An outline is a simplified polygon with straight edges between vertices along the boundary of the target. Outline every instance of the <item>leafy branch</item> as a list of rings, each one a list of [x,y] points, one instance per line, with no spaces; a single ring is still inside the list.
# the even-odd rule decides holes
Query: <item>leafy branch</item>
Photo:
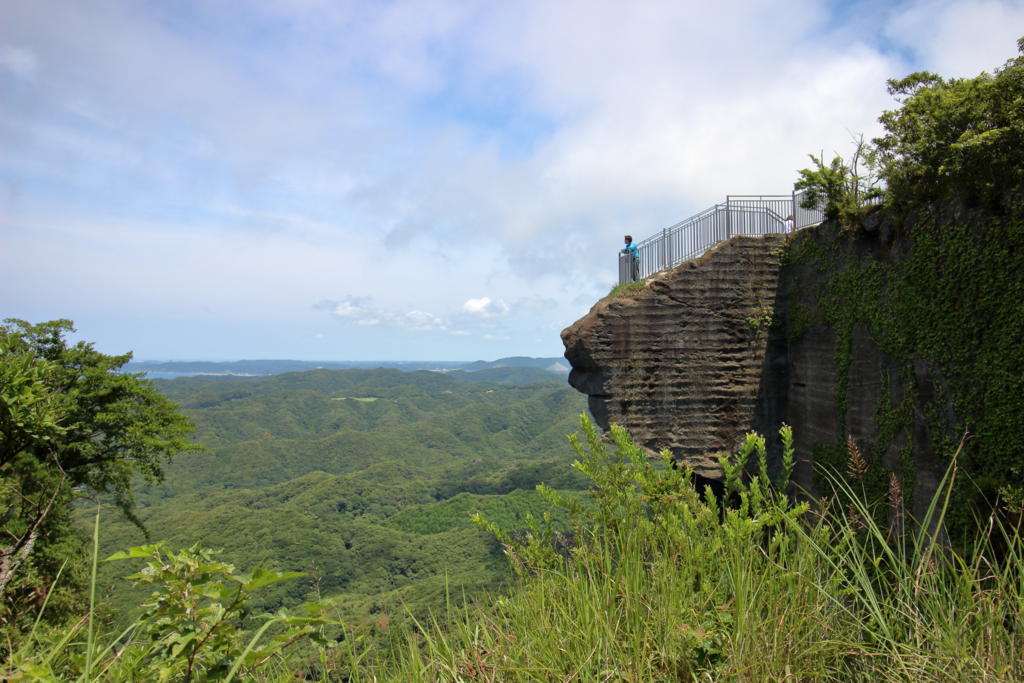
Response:
[[[801,207],[812,210],[823,208],[826,219],[833,220],[837,219],[845,226],[856,225],[865,208],[882,196],[880,181],[877,150],[860,135],[854,138],[854,150],[848,162],[837,154],[827,166],[823,156],[808,155],[815,167],[799,170],[800,177],[793,187],[802,194]]]

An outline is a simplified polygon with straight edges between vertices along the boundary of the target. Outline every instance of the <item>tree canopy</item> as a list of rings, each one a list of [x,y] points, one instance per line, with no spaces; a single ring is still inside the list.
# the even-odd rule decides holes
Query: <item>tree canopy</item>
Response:
[[[827,217],[848,225],[857,224],[865,209],[883,195],[887,206],[901,210],[929,205],[937,200],[956,199],[969,206],[1005,212],[1011,194],[1024,186],[1024,37],[1018,41],[1019,54],[991,73],[984,72],[975,77],[946,79],[929,72],[915,72],[903,78],[888,80],[888,91],[899,101],[899,108],[883,112],[879,119],[886,133],[867,144],[862,137],[855,137],[855,149],[848,162],[838,155],[826,166],[824,157],[809,155],[815,167],[802,169],[794,188],[804,193],[801,206],[808,209],[823,208]]]
[[[162,479],[164,463],[176,452],[195,448],[187,439],[193,428],[189,420],[169,401],[138,375],[118,372],[132,354],[113,356],[98,352],[90,342],[69,343],[65,336],[74,330],[70,320],[58,320],[36,324],[8,318],[0,327],[0,523],[4,539],[0,543],[0,593],[8,604],[12,597],[6,593],[16,572],[43,546],[61,541],[55,527],[66,518],[66,509],[76,495],[95,494],[109,497],[132,520],[132,482],[136,474],[153,483]]]
[[[946,79],[926,71],[888,81],[889,92],[900,100],[900,108],[883,113],[879,119],[887,132],[875,141],[882,179],[888,187],[891,196],[905,202],[927,202],[949,194],[957,195],[969,203],[984,203],[990,206],[999,205],[1007,188],[1019,188],[1024,180],[1024,43],[1024,37],[1018,43],[1019,56],[1009,60],[993,74],[983,73],[974,78]]]

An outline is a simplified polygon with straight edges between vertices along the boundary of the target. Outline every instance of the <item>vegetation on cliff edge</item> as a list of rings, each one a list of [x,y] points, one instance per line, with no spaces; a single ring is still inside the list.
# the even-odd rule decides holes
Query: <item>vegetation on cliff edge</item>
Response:
[[[574,519],[570,534],[556,534],[543,517],[532,521],[526,534],[511,534],[481,519],[501,540],[518,576],[518,586],[489,606],[461,607],[457,595],[439,618],[413,621],[387,646],[366,639],[364,629],[323,617],[322,607],[314,604],[304,613],[267,615],[268,631],[244,636],[223,602],[240,588],[211,588],[203,605],[232,622],[207,639],[180,610],[183,585],[251,586],[286,577],[258,572],[231,578],[233,571],[195,549],[158,562],[149,573],[158,585],[149,611],[118,638],[75,639],[76,632],[39,632],[14,654],[15,675],[32,681],[35,672],[59,671],[68,678],[93,671],[107,680],[134,680],[164,671],[166,680],[229,680],[234,675],[253,680],[445,681],[628,680],[880,680],[1019,679],[1024,673],[1020,634],[1024,626],[1024,547],[1020,533],[991,520],[1004,545],[997,553],[980,543],[963,557],[946,549],[928,529],[941,525],[957,470],[956,454],[926,518],[913,525],[898,499],[891,500],[895,523],[879,527],[872,506],[836,477],[829,500],[794,503],[784,475],[773,481],[766,474],[764,439],[751,433],[735,458],[722,462],[730,476],[722,496],[695,489],[688,469],[673,467],[668,452],[655,464],[616,427],[611,450],[584,416],[582,441],[573,441],[579,458],[575,467],[591,480],[589,502],[544,490],[544,496]],[[178,568],[180,564],[208,566],[202,577]],[[792,435],[784,428],[781,440],[792,453]],[[858,456],[851,449],[849,467],[856,472]],[[161,553],[149,547],[128,554]],[[308,650],[282,650],[290,642]],[[181,635],[199,634],[180,645]]]
[[[815,302],[806,310],[794,312],[788,328],[793,340],[813,325],[827,325],[835,334],[837,429],[834,441],[815,444],[816,459],[834,465],[842,460],[847,438],[847,411],[853,391],[851,369],[855,331],[864,331],[896,365],[883,375],[884,390],[876,408],[877,434],[861,445],[870,463],[897,460],[896,473],[905,492],[914,491],[917,475],[926,466],[934,476],[944,468],[940,458],[967,433],[951,516],[958,543],[972,544],[975,516],[986,519],[990,508],[1000,502],[1011,517],[1022,514],[1024,451],[1010,437],[1024,420],[1024,266],[1024,122],[1020,104],[1024,95],[1024,40],[1019,42],[1020,54],[992,73],[966,79],[945,79],[923,72],[889,82],[890,92],[900,97],[900,107],[880,116],[887,134],[856,150],[878,164],[872,168],[885,187],[885,202],[872,224],[886,234],[862,234],[865,207],[850,194],[859,182],[845,165],[836,172],[842,177],[830,186],[820,172],[805,169],[803,181],[817,186],[846,230],[818,238],[808,234],[797,234],[786,258],[804,264],[804,273],[827,273],[824,287],[797,281],[802,300]],[[886,496],[888,472],[877,466],[871,482],[875,496]],[[927,446],[911,451],[915,430],[925,432]]]

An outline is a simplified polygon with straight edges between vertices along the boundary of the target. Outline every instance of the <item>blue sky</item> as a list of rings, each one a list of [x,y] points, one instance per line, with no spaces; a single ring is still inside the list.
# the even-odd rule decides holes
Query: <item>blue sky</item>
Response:
[[[584,313],[614,283],[616,251],[624,231],[643,237],[735,193],[788,193],[809,152],[848,152],[852,133],[876,134],[878,113],[893,106],[884,81],[921,69],[965,77],[997,67],[1014,54],[1024,23],[1024,1],[836,2],[603,2],[599,0],[352,2],[320,0],[149,0],[0,0],[0,315],[37,321],[66,316],[105,353],[133,350],[139,359],[467,359],[561,354],[558,332]]]

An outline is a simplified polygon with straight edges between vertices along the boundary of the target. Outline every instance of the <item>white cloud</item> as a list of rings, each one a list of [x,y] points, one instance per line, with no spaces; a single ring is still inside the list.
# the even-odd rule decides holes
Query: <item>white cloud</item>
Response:
[[[509,310],[508,304],[501,300],[495,300],[487,296],[478,298],[471,298],[464,302],[461,310],[470,315],[483,318],[489,318],[502,317],[508,314]]]
[[[349,301],[345,301],[337,304],[334,308],[332,312],[336,317],[352,317],[362,313],[363,309]]]
[[[328,311],[334,317],[340,319],[354,319],[363,317],[368,315],[372,300],[368,297],[362,297],[349,295],[340,300],[325,299],[312,306],[316,310]]]
[[[10,286],[0,287],[0,308],[55,316],[107,310],[130,316],[157,309],[172,312],[183,331],[198,310],[223,320],[226,340],[240,318],[272,325],[308,315],[310,336],[328,315],[345,326],[352,352],[375,356],[392,330],[448,332],[421,336],[408,354],[471,353],[482,331],[511,338],[500,350],[523,354],[541,331],[540,356],[558,352],[557,333],[609,289],[623,232],[642,238],[733,193],[787,193],[808,152],[849,152],[849,131],[874,134],[880,110],[892,107],[884,81],[924,67],[948,75],[971,75],[1013,56],[1024,13],[1021,0],[918,0],[837,4],[824,0],[631,3],[603,0],[526,0],[506,4],[457,0],[338,3],[327,0],[254,0],[242,13],[223,3],[194,2],[187,18],[179,4],[35,0],[6,7],[0,27],[0,87],[6,83],[0,117],[0,268]]]
[[[413,310],[404,314],[404,316],[397,318],[397,322],[408,329],[415,331],[438,330],[445,331],[446,327],[442,319],[428,312],[417,310]]]
[[[1009,2],[992,0],[977,0],[970,2],[959,2],[952,0],[916,0],[894,12],[884,32],[892,41],[915,54],[920,63],[920,69],[935,72],[944,77],[972,77],[983,71],[991,72],[1015,54],[1016,41],[1024,32],[1024,2],[1013,0]]]
[[[387,324],[394,328],[415,331],[423,331],[432,330],[445,331],[447,327],[443,319],[429,312],[416,309],[401,313],[377,306],[370,297],[348,296],[340,300],[322,300],[313,306],[314,310],[328,311],[336,320],[366,328],[374,327]]]

